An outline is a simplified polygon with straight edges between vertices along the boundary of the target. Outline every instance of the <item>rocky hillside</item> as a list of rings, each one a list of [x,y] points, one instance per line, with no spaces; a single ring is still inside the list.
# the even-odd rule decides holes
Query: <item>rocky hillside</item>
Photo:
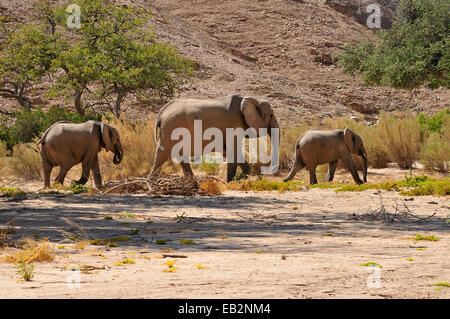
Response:
[[[181,96],[210,97],[235,93],[253,95],[266,98],[274,105],[281,122],[296,122],[301,119],[315,117],[354,116],[362,112],[368,121],[372,123],[380,110],[392,111],[399,110],[434,112],[449,106],[450,96],[449,90],[441,88],[433,91],[425,88],[402,90],[383,87],[365,87],[360,79],[346,76],[334,64],[334,58],[346,43],[354,43],[363,39],[374,37],[374,32],[358,22],[352,15],[326,0],[242,0],[238,1],[208,0],[116,0],[118,4],[150,7],[154,15],[152,26],[160,39],[176,46],[182,55],[196,61],[196,78],[177,93]],[[2,1],[0,11],[19,20],[31,19],[29,2],[24,0]],[[148,106],[129,99],[123,107],[131,116],[151,111]],[[0,98],[0,108],[12,107],[16,103]],[[57,104],[62,101],[39,98],[40,103]],[[363,6],[365,1],[336,1],[336,3],[353,2]],[[379,0],[379,4],[396,2]]]

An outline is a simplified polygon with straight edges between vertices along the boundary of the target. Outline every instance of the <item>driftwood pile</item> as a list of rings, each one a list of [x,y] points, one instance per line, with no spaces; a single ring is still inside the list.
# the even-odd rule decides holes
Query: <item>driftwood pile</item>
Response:
[[[175,175],[168,175],[168,176],[153,178],[146,178],[142,177],[134,178],[129,180],[113,181],[108,182],[105,186],[106,190],[105,193],[144,193],[156,195],[177,195],[186,196],[203,195],[212,192],[205,191],[205,189],[200,186],[203,184],[212,184],[225,183],[213,176],[193,177],[187,177]]]

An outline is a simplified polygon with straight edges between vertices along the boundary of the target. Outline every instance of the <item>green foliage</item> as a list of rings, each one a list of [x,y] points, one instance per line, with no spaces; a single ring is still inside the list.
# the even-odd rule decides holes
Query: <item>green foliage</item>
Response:
[[[45,26],[40,24],[6,24],[0,20],[0,38],[5,39],[0,44],[0,82],[3,86],[0,90],[6,97],[15,98],[25,109],[30,110],[31,103],[27,96],[29,88],[40,80],[45,75],[49,74],[52,68],[52,62],[65,47],[65,43],[62,39],[59,33],[49,35],[46,31]]]
[[[418,115],[419,127],[420,125],[422,140],[424,141],[421,148],[420,157],[426,169],[435,170],[446,173],[450,170],[450,109],[448,108],[430,117],[420,114]]]
[[[345,72],[352,75],[359,73],[367,85],[389,85],[394,87],[411,88],[425,84],[432,88],[443,87],[450,88],[450,81],[448,75],[450,68],[450,25],[449,20],[450,4],[449,0],[401,0],[398,6],[396,19],[390,30],[382,30],[378,33],[380,40],[380,44],[373,44],[366,41],[361,42],[354,47],[346,46],[343,54],[338,57],[338,64],[343,67]]]
[[[26,263],[22,260],[15,265],[15,267],[17,270],[17,274],[19,274],[21,278],[22,279],[26,281],[31,281],[34,276],[34,264],[28,264]]]
[[[424,196],[428,195],[441,196],[445,196],[450,194],[450,178],[434,179],[427,176],[417,176],[413,177],[405,177],[405,179],[395,182],[388,182],[373,184],[368,183],[359,185],[354,185],[348,184],[344,185],[340,185],[336,188],[336,192],[351,191],[362,191],[370,189],[375,189],[394,190],[399,191],[401,195],[408,196]]]
[[[444,122],[450,119],[450,107],[443,110],[432,116],[428,116],[422,113],[417,114],[417,118],[422,136],[424,136],[428,133],[445,133],[441,129]]]
[[[433,236],[435,235],[426,236],[419,234],[415,236],[414,240],[418,241],[422,240],[429,241],[439,241],[440,239],[440,238]]]
[[[87,193],[90,188],[87,186],[82,185],[78,184],[74,184],[70,186],[73,193],[74,194]]]
[[[432,284],[432,286],[443,287],[450,287],[450,283],[444,282],[437,282],[439,283]]]
[[[25,192],[18,188],[8,188],[0,186],[0,197],[4,196],[6,197],[10,197],[27,194]]]
[[[151,15],[148,10],[110,4],[100,0],[78,0],[78,4],[82,12],[80,28],[70,30],[75,40],[68,50],[62,52],[53,65],[65,71],[59,78],[59,85],[54,88],[54,92],[63,89],[71,96],[75,90],[75,107],[81,114],[86,106],[81,105],[81,95],[88,90],[92,91],[97,104],[105,105],[118,117],[120,113],[120,106],[127,95],[134,94],[140,98],[151,97],[172,97],[175,89],[183,79],[192,75],[192,62],[179,56],[175,48],[167,44],[159,43],[147,25]],[[60,6],[56,11],[65,9]]]

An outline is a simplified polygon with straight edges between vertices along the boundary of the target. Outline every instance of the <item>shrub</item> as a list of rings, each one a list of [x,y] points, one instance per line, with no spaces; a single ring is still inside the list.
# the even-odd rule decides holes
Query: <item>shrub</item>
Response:
[[[420,132],[418,123],[415,117],[410,114],[405,114],[401,115],[397,118],[381,112],[378,127],[381,137],[389,151],[390,159],[396,162],[401,168],[406,169],[411,168],[415,161],[418,157],[420,149]]]
[[[422,148],[420,155],[425,168],[431,170],[436,170],[441,172],[446,173],[450,170],[450,125],[448,125],[449,127],[447,131],[442,136],[437,133],[432,133],[425,142]]]
[[[422,162],[426,169],[435,170],[445,173],[449,172],[450,166],[450,109],[446,109],[431,117],[427,117],[419,113],[418,120],[424,142],[421,148],[421,152],[420,154]]]
[[[27,144],[19,144],[13,147],[12,158],[9,160],[8,165],[12,172],[17,176],[29,179],[41,179],[41,161],[40,156],[35,143],[29,143]]]
[[[53,261],[55,257],[54,250],[54,245],[51,246],[47,239],[42,240],[41,242],[37,242],[31,239],[27,238],[24,241],[22,249],[16,253],[4,257],[5,262],[16,263],[23,262],[27,264],[34,262],[44,262]]]
[[[338,57],[338,64],[343,67],[346,73],[352,74],[359,73],[367,85],[389,85],[395,87],[412,88],[425,84],[432,88],[441,86],[449,88],[450,84],[448,73],[450,69],[450,53],[448,46],[450,27],[448,16],[450,9],[450,2],[446,0],[400,0],[397,10],[397,15],[391,29],[378,31],[380,40],[378,44],[373,44],[366,41],[358,43],[355,47],[347,46],[343,54]]]

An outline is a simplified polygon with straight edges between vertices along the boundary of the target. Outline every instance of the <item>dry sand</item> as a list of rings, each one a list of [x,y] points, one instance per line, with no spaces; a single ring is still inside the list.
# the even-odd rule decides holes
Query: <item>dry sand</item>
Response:
[[[49,238],[55,245],[55,262],[35,263],[35,276],[29,283],[19,279],[13,264],[0,261],[0,298],[351,298],[450,298],[450,288],[432,286],[440,282],[450,282],[449,235],[449,198],[428,196],[408,198],[391,191],[337,192],[331,190],[307,189],[297,192],[257,192],[227,191],[218,196],[182,197],[178,196],[41,194],[12,199],[0,198],[0,226],[14,218],[15,238],[36,236]],[[381,221],[356,221],[353,216],[376,209],[381,201],[391,210],[396,201],[405,203],[414,214],[422,217],[437,214],[427,222],[405,221],[388,224]],[[129,236],[129,241],[119,241],[116,247],[86,245],[82,250],[62,235],[61,230],[76,232],[60,217],[66,217],[84,228],[90,239]],[[435,235],[440,241],[414,241],[416,234]],[[81,272],[69,272],[65,267],[73,265],[93,266]],[[173,272],[163,272],[168,266],[162,264],[177,259],[173,266],[178,268]],[[369,179],[375,179],[377,174],[382,175],[387,170],[370,170]],[[373,261],[383,267],[375,269],[359,265]],[[134,260],[135,264],[115,265],[126,258]],[[0,250],[3,255],[14,253],[14,248]],[[194,240],[195,244],[181,244],[182,239]],[[168,240],[165,245],[158,245],[155,240]],[[133,214],[135,218],[125,217],[121,213]],[[346,174],[339,173],[337,178],[347,178]],[[179,256],[164,258],[164,254]],[[112,215],[113,221],[103,218]]]

